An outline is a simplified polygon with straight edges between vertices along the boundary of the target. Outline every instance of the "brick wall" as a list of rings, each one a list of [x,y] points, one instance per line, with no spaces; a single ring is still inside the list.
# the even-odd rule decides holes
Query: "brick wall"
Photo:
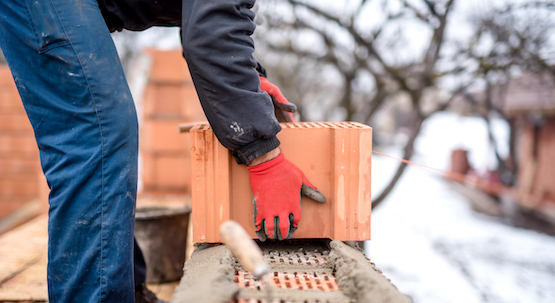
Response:
[[[33,131],[25,112],[9,69],[6,65],[0,65],[0,219],[8,215],[23,205],[39,196],[41,182],[45,182],[41,177],[41,172],[38,148],[35,142]]]
[[[168,51],[147,50],[146,54],[151,56],[152,60],[150,72],[142,100],[143,116],[140,122],[140,152],[143,190],[141,194],[183,194],[187,195],[191,194],[190,149],[189,136],[179,135],[178,126],[186,122],[207,121],[199,101],[186,64],[180,50]]]
[[[164,51],[148,50],[146,54],[152,57],[152,64],[144,92],[142,104],[142,118],[140,122],[140,153],[143,189],[142,194],[170,194],[189,195],[191,180],[189,136],[179,135],[178,126],[183,123],[197,121],[206,121],[190,76],[186,63],[179,50],[173,51]],[[47,201],[48,189],[40,165],[39,154],[32,129],[25,112],[9,69],[6,65],[0,65],[0,220],[34,198],[40,197],[43,211],[47,209]]]

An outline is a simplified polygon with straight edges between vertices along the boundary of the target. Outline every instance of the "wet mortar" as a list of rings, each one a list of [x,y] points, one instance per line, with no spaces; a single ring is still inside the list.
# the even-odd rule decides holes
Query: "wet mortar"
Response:
[[[237,261],[226,247],[222,245],[213,246],[205,244],[200,245],[185,265],[183,277],[174,295],[173,303],[193,302],[252,303],[268,303],[268,287],[271,294],[271,303],[340,303],[363,302],[411,302],[410,298],[400,293],[365,256],[363,252],[342,242],[319,239],[317,240],[300,240],[259,243],[266,259],[271,266],[269,285],[252,277]]]

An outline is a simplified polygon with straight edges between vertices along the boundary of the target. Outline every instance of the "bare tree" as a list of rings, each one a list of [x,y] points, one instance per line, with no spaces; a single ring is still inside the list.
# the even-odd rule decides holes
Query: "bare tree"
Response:
[[[298,105],[302,117],[311,118],[316,111],[324,119],[340,118],[371,124],[376,115],[388,103],[402,96],[410,101],[410,113],[404,122],[410,131],[402,156],[408,160],[414,155],[414,144],[424,121],[433,114],[446,109],[460,95],[471,96],[472,89],[481,85],[491,92],[493,79],[507,78],[512,69],[531,65],[530,58],[537,65],[545,64],[539,51],[545,37],[531,34],[531,27],[517,27],[511,23],[521,10],[541,7],[551,9],[551,3],[539,1],[518,6],[509,5],[486,14],[476,14],[469,26],[473,34],[465,39],[458,37],[449,22],[457,16],[453,13],[456,0],[362,0],[357,2],[347,1],[343,5],[303,0],[268,0],[259,4],[257,11],[261,24],[257,30],[257,56],[266,66],[277,69],[277,80]],[[406,168],[406,164],[401,162],[385,190],[373,200],[373,207],[378,206],[394,187]],[[486,108],[484,117],[489,124],[488,111],[502,112],[491,106],[491,99],[471,101]],[[496,42],[487,46],[486,38]],[[420,47],[413,47],[415,39]],[[523,13],[522,18],[532,20]],[[490,138],[495,140],[490,128]],[[503,162],[498,152],[499,164]]]
[[[344,113],[344,119],[370,123],[380,109],[390,100],[399,95],[403,95],[410,100],[411,109],[409,118],[406,122],[410,132],[402,156],[409,160],[414,154],[414,143],[421,129],[423,122],[431,115],[446,108],[457,93],[461,92],[471,81],[457,84],[446,98],[430,100],[431,93],[439,88],[438,83],[444,75],[452,75],[464,71],[460,66],[443,70],[438,67],[444,58],[442,49],[445,43],[448,20],[453,8],[455,0],[439,1],[396,1],[396,5],[392,5],[390,1],[360,1],[356,6],[347,7],[340,11],[328,10],[314,3],[296,0],[270,1],[259,9],[259,13],[262,17],[267,28],[260,30],[258,36],[265,40],[269,49],[279,52],[298,55],[298,62],[310,62],[309,66],[317,66],[314,62],[330,67],[336,72],[336,87],[341,92],[338,98],[339,102],[329,105],[341,108]],[[426,41],[426,45],[414,51],[414,55],[404,56],[402,48],[407,46],[407,30],[419,28],[428,33],[422,36]],[[394,187],[406,168],[406,163],[401,163],[387,187],[373,202],[374,207],[378,206]],[[370,27],[364,25],[367,18],[369,9],[379,10],[383,14],[373,14],[381,19]],[[275,11],[282,11],[288,7],[295,18],[280,17]],[[319,82],[320,77],[309,68],[301,76],[307,78],[319,78],[314,82]],[[307,45],[304,39],[313,39],[313,45]],[[300,108],[304,111],[306,106],[301,104]],[[280,39],[267,39],[276,36]]]
[[[474,35],[469,44],[459,49],[458,54],[476,63],[477,67],[473,76],[482,83],[484,93],[474,94],[468,91],[464,93],[465,99],[475,107],[486,123],[490,140],[498,163],[498,171],[502,177],[502,181],[507,185],[514,185],[518,171],[515,141],[514,121],[506,117],[503,111],[505,95],[509,82],[516,72],[520,73],[524,72],[540,74],[547,72],[555,76],[555,65],[548,60],[553,60],[552,51],[549,45],[550,39],[555,33],[555,24],[552,20],[555,7],[551,2],[534,1],[522,4],[512,5],[490,11],[474,18],[472,22],[475,26]],[[509,159],[502,159],[498,150],[498,144],[491,127],[491,121],[493,117],[500,117],[507,121],[510,127],[509,146]],[[485,43],[489,47],[483,47]]]

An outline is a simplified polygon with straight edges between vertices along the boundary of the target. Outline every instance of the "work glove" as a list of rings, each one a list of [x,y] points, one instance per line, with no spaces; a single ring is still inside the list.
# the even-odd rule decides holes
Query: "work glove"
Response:
[[[325,198],[307,179],[302,171],[284,157],[282,152],[278,157],[255,166],[248,167],[251,188],[254,195],[254,217],[256,228],[256,233],[261,241],[265,241],[267,238],[283,240],[292,238],[295,231],[301,218],[301,195],[305,195],[320,203],[325,203]]]
[[[268,93],[271,97],[275,108],[281,111],[276,111],[276,116],[280,122],[294,122],[292,113],[297,111],[296,106],[288,101],[281,92],[279,88],[273,84],[263,76],[259,76],[261,85],[261,90]]]

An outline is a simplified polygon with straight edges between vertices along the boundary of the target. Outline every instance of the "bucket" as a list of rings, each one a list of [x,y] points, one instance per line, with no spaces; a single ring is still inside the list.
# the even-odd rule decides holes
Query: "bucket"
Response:
[[[153,207],[138,207],[136,211],[135,224],[135,238],[144,255],[147,270],[146,273],[146,283],[156,283],[178,281],[183,274],[183,267],[186,255],[187,233],[189,218],[191,211],[191,207],[174,208],[160,207],[157,206]]]

